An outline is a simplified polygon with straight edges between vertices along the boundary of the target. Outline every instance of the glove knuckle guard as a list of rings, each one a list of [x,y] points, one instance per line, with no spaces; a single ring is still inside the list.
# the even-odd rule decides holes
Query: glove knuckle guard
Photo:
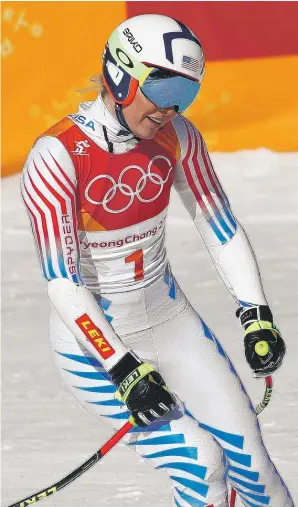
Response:
[[[174,409],[176,403],[175,398],[168,390],[160,374],[148,363],[143,363],[135,358],[132,354],[128,353],[110,372],[113,381],[117,387],[117,398],[126,403],[127,406],[131,413],[130,421],[134,424],[140,426],[147,426]],[[122,368],[126,366],[126,371]]]

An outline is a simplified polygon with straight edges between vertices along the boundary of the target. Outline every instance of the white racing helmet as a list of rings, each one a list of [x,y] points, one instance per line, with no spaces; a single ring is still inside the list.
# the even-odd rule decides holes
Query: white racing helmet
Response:
[[[204,53],[200,42],[193,32],[179,21],[163,15],[145,14],[130,18],[119,25],[112,33],[106,45],[103,57],[103,75],[105,84],[118,106],[130,104],[133,100],[138,87],[148,99],[160,108],[175,107],[180,114],[187,109],[198,95],[204,73]]]

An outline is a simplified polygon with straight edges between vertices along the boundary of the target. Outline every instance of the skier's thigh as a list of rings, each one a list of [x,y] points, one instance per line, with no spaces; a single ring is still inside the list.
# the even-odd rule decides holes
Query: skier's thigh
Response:
[[[127,421],[129,416],[126,405],[116,399],[115,396],[116,389],[112,383],[109,376],[97,359],[91,357],[89,352],[80,345],[73,335],[64,324],[53,308],[51,308],[50,317],[50,337],[53,350],[54,360],[58,368],[63,381],[74,397],[79,403],[83,407],[93,416],[102,420],[117,429]]]
[[[219,342],[193,308],[189,305],[185,310],[174,318],[154,328],[154,335],[159,361],[160,372],[171,389],[179,395],[189,411],[199,420],[211,426],[219,423],[219,415],[221,426],[227,430],[250,428],[255,419],[250,401],[232,364]]]
[[[171,390],[177,393],[188,410],[199,423],[200,427],[210,432],[222,447],[229,464],[228,479],[247,503],[257,491],[259,501],[274,506],[292,506],[286,487],[269,457],[263,443],[259,425],[251,402],[231,362],[220,343],[207,326],[190,305],[184,311],[173,319],[154,328],[154,337],[160,364],[160,372]]]
[[[226,486],[223,479],[224,473],[224,467],[222,459],[222,450],[210,433],[198,427],[197,422],[187,415],[177,420],[159,422],[151,428],[134,428],[124,439],[125,443],[132,449],[136,450],[153,467],[166,471],[171,476],[175,498],[179,501],[178,505],[189,505],[183,499],[199,502],[213,503],[217,507],[225,506],[226,492]],[[128,420],[129,414],[125,405],[119,403],[114,397],[115,389],[108,376],[101,366],[86,350],[81,347],[53,310],[51,316],[51,340],[54,352],[54,358],[64,382],[78,402],[92,415],[110,424],[115,428],[119,428]],[[122,337],[126,345],[132,349],[144,360],[148,360],[157,368],[157,355],[151,331],[147,330]]]

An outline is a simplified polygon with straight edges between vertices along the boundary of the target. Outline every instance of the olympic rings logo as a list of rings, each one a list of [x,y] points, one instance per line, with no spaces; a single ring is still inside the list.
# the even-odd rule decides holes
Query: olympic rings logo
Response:
[[[110,213],[120,213],[125,211],[130,208],[136,197],[140,202],[149,203],[155,201],[163,191],[164,185],[168,180],[171,172],[173,168],[170,161],[166,156],[158,155],[151,159],[148,165],[147,172],[138,165],[131,165],[124,168],[120,174],[117,183],[111,175],[98,175],[90,181],[85,190],[85,196],[88,201],[96,205],[102,205],[105,210]],[[96,201],[90,197],[90,189],[95,182],[102,179],[108,179],[111,183],[111,188],[108,189],[104,195],[101,201]],[[164,179],[158,174],[151,171],[152,165],[156,159],[161,159],[165,160],[169,168],[166,178]],[[132,169],[137,170],[142,174],[137,182],[135,190],[128,184],[123,182],[123,178]],[[110,209],[109,204],[116,195],[118,191],[128,198],[128,203],[120,209]],[[142,191],[145,189],[148,181],[156,185],[156,192],[154,196],[147,199],[141,196]]]

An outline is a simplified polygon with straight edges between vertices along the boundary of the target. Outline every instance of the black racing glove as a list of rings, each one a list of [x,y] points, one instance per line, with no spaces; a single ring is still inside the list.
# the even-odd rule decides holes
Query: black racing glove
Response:
[[[236,315],[240,320],[242,326],[245,330],[244,346],[246,359],[254,373],[255,377],[263,377],[271,374],[277,370],[281,365],[286,351],[286,347],[279,330],[273,323],[273,317],[270,308],[265,305],[255,306],[247,308],[240,307],[236,312]]]
[[[112,378],[112,382],[116,385],[117,389],[116,397],[125,403],[131,412],[130,420],[134,425],[141,426],[147,426],[172,411],[176,405],[176,399],[173,394],[169,392],[161,375],[148,363],[144,363],[132,353],[128,352],[109,372]]]

